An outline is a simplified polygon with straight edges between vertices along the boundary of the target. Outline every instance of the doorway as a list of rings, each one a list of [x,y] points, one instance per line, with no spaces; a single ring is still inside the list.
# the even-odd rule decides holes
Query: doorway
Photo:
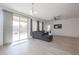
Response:
[[[27,19],[23,17],[17,16],[13,16],[13,42],[16,41],[24,40],[27,39]]]

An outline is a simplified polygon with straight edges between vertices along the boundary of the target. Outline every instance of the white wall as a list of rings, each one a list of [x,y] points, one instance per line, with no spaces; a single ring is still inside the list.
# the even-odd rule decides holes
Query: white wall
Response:
[[[52,21],[54,20],[50,21],[52,20],[48,21],[45,21],[44,24],[44,30],[47,30],[47,26],[50,25],[51,27],[51,31],[53,35],[57,35],[66,36],[75,37],[79,37],[79,18],[71,18],[73,19],[68,19],[58,20],[54,21],[56,20]],[[54,24],[62,24],[62,29],[54,29]]]
[[[62,29],[54,29],[54,35],[59,35],[66,36],[79,37],[79,18],[75,18],[71,19],[67,19],[54,21],[54,24],[62,24]]]
[[[12,42],[12,27],[13,21],[12,23],[13,19],[13,14],[10,12],[4,10],[3,13],[3,18],[4,16],[3,20],[4,18],[3,25],[3,44],[10,43]]]
[[[3,15],[2,8],[0,8],[0,45],[3,45]]]

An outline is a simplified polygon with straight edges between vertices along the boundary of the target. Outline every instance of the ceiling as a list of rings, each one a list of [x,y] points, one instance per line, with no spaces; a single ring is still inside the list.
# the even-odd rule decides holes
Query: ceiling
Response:
[[[49,20],[52,19],[57,16],[60,16],[60,20],[61,19],[74,18],[79,17],[79,4],[77,3],[34,3],[33,8],[33,9],[36,13],[32,15],[35,17],[36,17]],[[12,9],[16,10],[25,14],[31,15],[30,14],[32,8],[32,4],[30,3],[2,3],[2,5]]]

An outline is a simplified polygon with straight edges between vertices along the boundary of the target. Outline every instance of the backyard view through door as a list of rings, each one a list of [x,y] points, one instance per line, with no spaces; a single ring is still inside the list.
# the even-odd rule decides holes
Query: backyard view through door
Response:
[[[27,19],[23,17],[13,16],[13,41],[17,41],[26,39],[27,37]]]

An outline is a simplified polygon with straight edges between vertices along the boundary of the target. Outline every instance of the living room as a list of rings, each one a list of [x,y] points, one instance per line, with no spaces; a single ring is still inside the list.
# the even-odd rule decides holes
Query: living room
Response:
[[[78,44],[79,40],[79,25],[78,27],[79,23],[79,7],[78,9],[79,3],[0,3],[0,29],[1,27],[0,32],[0,55],[78,55],[79,53],[79,46],[78,48],[79,42]]]

